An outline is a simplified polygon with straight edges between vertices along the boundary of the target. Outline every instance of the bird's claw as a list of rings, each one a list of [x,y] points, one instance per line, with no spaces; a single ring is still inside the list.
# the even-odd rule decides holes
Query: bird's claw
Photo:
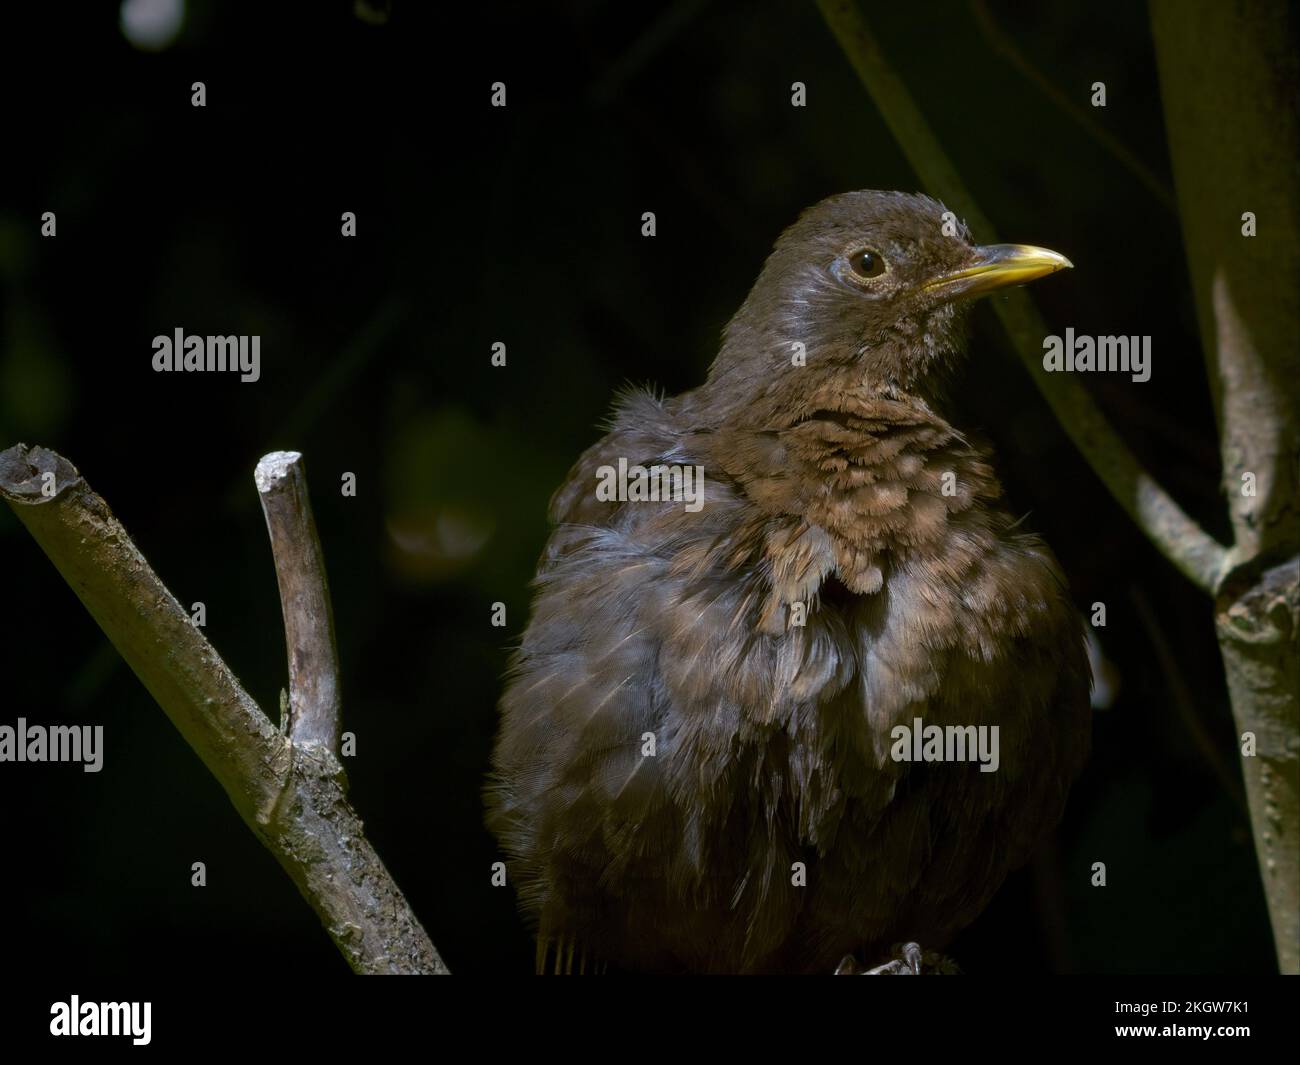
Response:
[[[835,975],[946,975],[957,974],[961,971],[952,960],[936,952],[926,952],[914,941],[895,947],[895,957],[889,961],[870,969],[862,969],[852,955],[846,955],[835,970]]]

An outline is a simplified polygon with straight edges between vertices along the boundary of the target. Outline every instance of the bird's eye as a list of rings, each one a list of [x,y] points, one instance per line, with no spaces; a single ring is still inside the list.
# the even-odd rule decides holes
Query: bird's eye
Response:
[[[861,278],[868,279],[878,277],[886,271],[886,264],[880,253],[870,249],[864,249],[853,253],[850,257],[850,266],[854,274]]]

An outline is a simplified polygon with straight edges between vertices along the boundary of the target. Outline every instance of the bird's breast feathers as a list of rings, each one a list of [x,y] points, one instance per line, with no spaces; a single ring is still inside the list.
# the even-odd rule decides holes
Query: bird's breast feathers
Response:
[[[647,430],[644,416],[635,435],[617,430],[588,452],[556,497],[558,524],[543,564],[534,614],[504,707],[533,714],[548,743],[573,742],[575,751],[605,750],[612,780],[626,795],[628,774],[680,789],[713,775],[723,780],[735,750],[783,735],[782,750],[808,749],[845,778],[826,782],[819,799],[828,810],[847,789],[875,791],[896,773],[889,760],[891,729],[923,715],[928,724],[999,724],[1025,743],[1029,719],[1050,711],[1063,632],[1082,642],[1056,564],[1042,544],[1014,533],[985,457],[953,430],[933,421],[892,422],[861,413],[805,418],[782,432],[688,441]],[[597,500],[596,471],[621,457],[642,468],[698,459],[705,472],[703,507],[692,513],[678,500]],[[657,762],[615,753],[636,751],[653,739]],[[612,746],[592,748],[593,735]]]

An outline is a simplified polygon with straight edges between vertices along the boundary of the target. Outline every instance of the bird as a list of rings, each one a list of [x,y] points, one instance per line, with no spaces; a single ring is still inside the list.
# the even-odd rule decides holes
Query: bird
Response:
[[[531,615],[509,664],[484,802],[520,907],[537,934],[537,972],[831,973],[846,956],[870,964],[906,943],[938,951],[981,913],[1003,881],[1054,829],[1090,748],[1090,672],[1081,620],[1056,557],[1010,510],[984,439],[961,425],[951,386],[968,344],[968,310],[974,298],[1073,266],[1061,253],[1023,244],[979,245],[943,203],[921,194],[864,189],[835,195],[805,210],[779,238],[723,338],[703,384],[674,398],[634,388],[619,394],[604,437],[584,452],[550,501],[551,531],[535,576]],[[899,728],[997,730],[997,771],[970,759],[911,758]],[[664,491],[600,490],[614,470],[698,474],[694,504],[680,480],[662,476]]]

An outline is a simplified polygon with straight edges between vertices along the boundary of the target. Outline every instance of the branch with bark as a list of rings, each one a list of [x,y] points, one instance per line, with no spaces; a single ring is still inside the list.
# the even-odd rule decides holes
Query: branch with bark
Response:
[[[1165,119],[1202,346],[1220,434],[1223,486],[1235,539],[1215,593],[1216,628],[1238,735],[1253,738],[1255,751],[1241,758],[1256,848],[1282,972],[1300,973],[1300,417],[1295,389],[1300,378],[1300,250],[1295,243],[1300,210],[1296,165],[1300,144],[1297,104],[1296,13],[1284,3],[1233,5],[1153,1],[1150,8]],[[1255,236],[1242,233],[1246,212],[1255,218]]]
[[[447,968],[364,833],[364,826],[348,801],[339,750],[339,683],[332,617],[321,550],[309,504],[300,456],[295,453],[270,454],[258,465],[257,484],[271,536],[285,620],[290,672],[289,713],[282,733],[261,710],[146,561],[109,508],[65,458],[49,450],[18,445],[0,454],[0,493],[179,731],[226,791],[240,816],[288,873],[356,973],[447,973]]]

